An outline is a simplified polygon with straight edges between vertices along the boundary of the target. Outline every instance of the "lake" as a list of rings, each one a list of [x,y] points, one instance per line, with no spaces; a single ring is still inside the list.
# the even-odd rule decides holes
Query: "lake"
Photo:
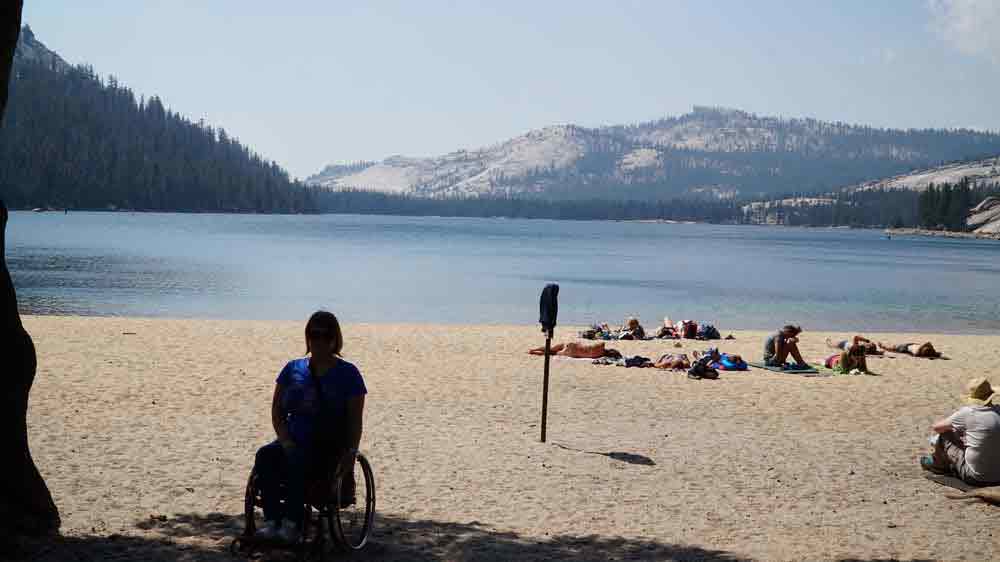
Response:
[[[647,327],[656,326],[664,315],[713,322],[719,329],[770,328],[791,321],[808,329],[985,333],[1000,329],[1000,242],[916,237],[885,237],[882,231],[659,223],[328,215],[306,216],[122,213],[12,213],[8,226],[7,256],[23,313],[303,320],[318,307],[334,311],[344,322],[382,322],[528,324],[537,322],[539,293],[546,282],[560,283],[560,323],[580,325],[600,320],[618,324],[626,315],[638,315]]]

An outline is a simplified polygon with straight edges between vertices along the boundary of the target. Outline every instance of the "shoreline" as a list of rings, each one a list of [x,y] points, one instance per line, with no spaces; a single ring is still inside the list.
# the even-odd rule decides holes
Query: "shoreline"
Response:
[[[291,323],[304,323],[306,318],[247,318],[225,317],[163,316],[134,316],[111,314],[70,314],[60,313],[48,314],[21,310],[22,319],[32,318],[65,319],[84,319],[136,321],[262,323],[286,324]],[[416,329],[422,329],[430,327],[453,328],[488,328],[520,330],[525,329],[533,329],[541,333],[540,325],[536,322],[515,323],[505,322],[393,321],[363,320],[358,321],[341,319],[342,325],[367,326],[406,326]],[[855,333],[897,335],[923,335],[930,334],[946,336],[990,336],[998,333],[998,329],[983,328],[978,330],[937,330],[933,332],[896,328],[853,330],[810,325],[805,327],[808,333],[835,334],[844,334]],[[728,333],[747,332],[755,332],[768,333],[779,328],[785,322],[779,321],[770,327],[754,326],[743,326],[731,327],[714,321],[710,322],[721,332],[723,339]],[[570,322],[557,325],[555,330],[557,337],[567,338],[576,337],[577,332],[590,328],[591,324]],[[660,325],[659,321],[647,322],[640,320],[648,332],[654,332]],[[699,341],[707,344],[712,342],[726,340],[683,340],[692,342]],[[611,321],[610,316],[606,323],[612,326],[617,326],[617,321]],[[647,341],[671,341],[669,340],[643,340]]]
[[[1000,233],[985,233],[933,230],[917,228],[888,228],[883,231],[889,235],[938,237],[941,238],[966,239],[995,240],[1000,240]]]

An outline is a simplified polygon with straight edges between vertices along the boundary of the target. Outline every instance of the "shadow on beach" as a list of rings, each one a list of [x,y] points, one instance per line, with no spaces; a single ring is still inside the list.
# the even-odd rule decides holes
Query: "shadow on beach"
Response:
[[[557,535],[544,539],[524,537],[515,533],[495,531],[476,521],[461,523],[405,519],[392,516],[378,516],[372,541],[363,552],[351,554],[327,553],[328,560],[457,561],[544,561],[604,561],[608,560],[737,562],[752,560],[725,551],[711,550],[692,545],[669,544],[648,539],[628,539],[617,537]],[[167,518],[151,518],[135,525],[137,529],[148,532],[150,536],[132,536],[116,535],[61,537],[22,546],[12,560],[37,562],[122,560],[163,561],[185,560],[215,562],[242,560],[294,560],[294,553],[283,551],[260,552],[251,557],[231,554],[228,549],[231,540],[242,531],[242,516],[217,513],[204,514],[180,514]],[[893,558],[844,558],[838,562],[903,562]],[[906,562],[931,562],[915,559]]]
[[[378,515],[373,540],[363,552],[351,555],[331,554],[326,557],[332,560],[378,560],[411,561],[438,560],[461,561],[553,560],[578,561],[630,560],[667,561],[671,560],[734,561],[749,560],[723,551],[710,550],[690,545],[679,545],[644,539],[628,539],[617,537],[556,535],[545,539],[524,537],[515,533],[494,531],[480,522],[459,523],[409,519]],[[152,519],[136,524],[137,529],[149,533],[146,537],[121,535],[61,537],[23,546],[13,559],[37,562],[63,561],[138,560],[158,561],[189,560],[216,562],[249,559],[245,556],[235,557],[228,550],[231,540],[242,531],[242,515],[212,514],[180,514],[164,519]],[[274,551],[255,556],[253,560],[292,560],[295,556],[289,552]]]

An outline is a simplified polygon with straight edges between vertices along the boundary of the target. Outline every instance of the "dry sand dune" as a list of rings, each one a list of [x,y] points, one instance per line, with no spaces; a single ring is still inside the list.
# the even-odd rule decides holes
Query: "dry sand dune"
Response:
[[[360,367],[370,388],[363,448],[375,464],[380,511],[373,543],[361,560],[685,560],[992,559],[1000,544],[1000,508],[945,499],[943,489],[923,478],[915,460],[925,447],[929,423],[959,405],[958,395],[968,377],[986,375],[1000,379],[1000,336],[878,334],[886,339],[931,340],[952,359],[932,362],[898,355],[869,361],[877,375],[809,379],[760,371],[725,373],[719,381],[693,381],[678,373],[604,366],[566,359],[553,360],[548,444],[538,443],[542,359],[524,352],[543,341],[535,326],[346,325],[345,356]],[[37,345],[39,367],[28,414],[32,452],[62,512],[64,538],[31,554],[39,560],[233,560],[224,548],[240,530],[243,486],[256,448],[270,439],[269,404],[275,375],[287,359],[303,352],[302,323],[114,318],[29,317],[24,320]],[[737,340],[719,342],[724,350],[757,358],[765,332],[736,332]],[[652,356],[674,348],[668,342],[615,342],[621,351]],[[808,360],[827,354],[825,334],[805,332],[802,345]],[[575,330],[559,327],[556,338],[568,340]],[[704,342],[684,342],[684,351],[705,347]]]

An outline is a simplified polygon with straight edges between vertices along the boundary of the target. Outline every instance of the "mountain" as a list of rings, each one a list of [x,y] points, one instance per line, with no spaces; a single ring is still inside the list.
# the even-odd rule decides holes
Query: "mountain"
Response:
[[[254,153],[223,130],[194,123],[166,107],[158,96],[139,97],[111,76],[105,81],[88,66],[73,66],[47,48],[26,25],[16,46],[8,104],[0,132],[0,196],[13,208],[39,207],[181,211],[315,212],[314,190],[290,180],[286,170]]]
[[[696,106],[690,114],[640,124],[588,128],[562,124],[533,131],[499,144],[474,150],[461,150],[433,158],[390,157],[382,161],[330,166],[305,181],[310,184],[330,188],[349,188],[421,195],[534,196],[556,199],[592,198],[654,200],[680,196],[747,199],[781,193],[818,193],[953,161],[1000,154],[1000,134],[967,130],[895,130],[803,119],[761,117],[736,109]]]

